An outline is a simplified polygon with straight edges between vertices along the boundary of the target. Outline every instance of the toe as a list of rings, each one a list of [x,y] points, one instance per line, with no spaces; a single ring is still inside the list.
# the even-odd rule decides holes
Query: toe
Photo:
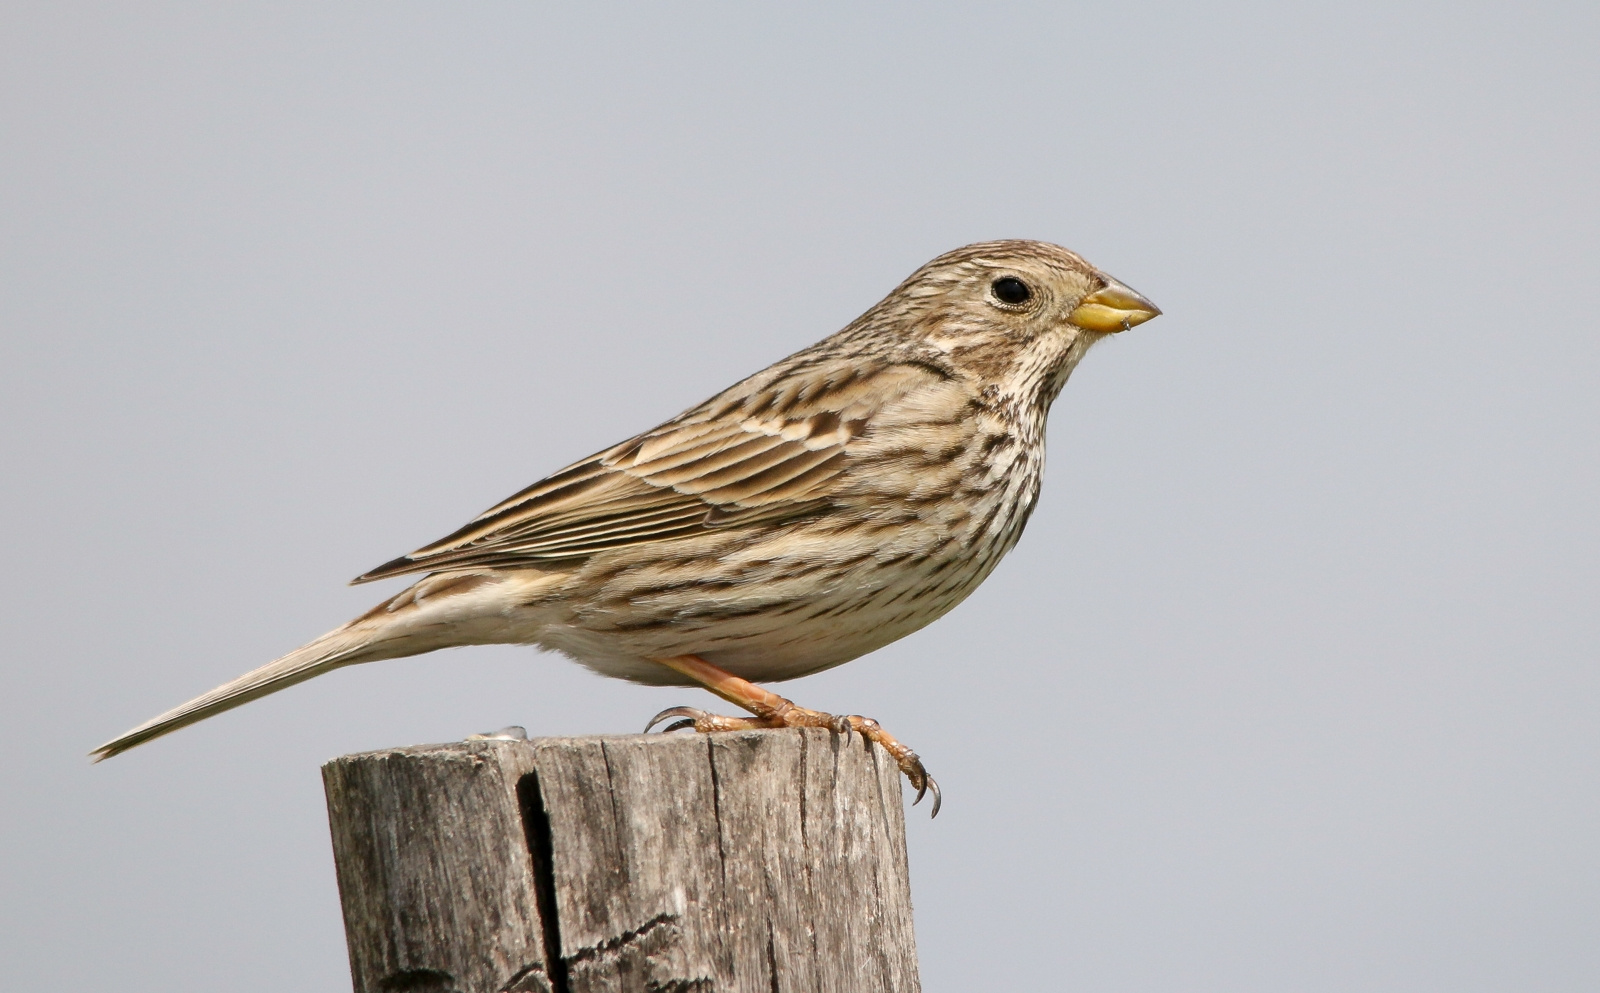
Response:
[[[684,718],[663,729],[662,733],[669,733],[673,731],[689,727],[695,727],[697,722],[711,716],[706,712],[695,708],[679,706],[667,709],[659,713],[649,721],[644,729],[644,733],[648,733],[657,725],[670,718]]]
[[[912,806],[919,804],[930,791],[933,795],[930,817],[936,817],[942,805],[942,793],[936,781],[928,772],[915,752],[907,751],[899,760],[899,766],[917,792]]]
[[[936,781],[931,776],[924,773],[926,787],[933,795],[933,799],[930,814],[930,819],[937,817],[942,805],[942,793]]]

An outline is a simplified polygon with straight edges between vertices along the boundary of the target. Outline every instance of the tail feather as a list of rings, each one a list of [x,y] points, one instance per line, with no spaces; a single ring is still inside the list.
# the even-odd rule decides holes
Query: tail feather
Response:
[[[531,591],[561,580],[559,572],[514,579],[494,572],[434,573],[347,624],[278,659],[168,711],[94,750],[90,755],[97,762],[194,723],[340,667],[354,664],[415,655],[460,644],[530,643],[527,629],[508,622],[508,609]]]
[[[372,642],[370,631],[361,630],[355,623],[337,629],[286,655],[170,710],[100,746],[90,753],[94,761],[98,762],[156,738],[342,666],[408,654],[405,650],[394,651],[398,646]]]

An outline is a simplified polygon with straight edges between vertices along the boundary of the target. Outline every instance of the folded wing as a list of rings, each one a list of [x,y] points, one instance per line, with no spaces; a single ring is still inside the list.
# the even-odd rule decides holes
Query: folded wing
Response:
[[[358,583],[409,573],[462,568],[512,568],[552,561],[583,558],[605,550],[703,533],[705,529],[770,525],[823,512],[851,460],[853,443],[872,429],[874,417],[899,398],[944,379],[939,371],[923,365],[893,365],[864,368],[860,362],[834,359],[803,364],[745,382],[661,426],[561,470],[494,507],[449,536],[358,577]]]

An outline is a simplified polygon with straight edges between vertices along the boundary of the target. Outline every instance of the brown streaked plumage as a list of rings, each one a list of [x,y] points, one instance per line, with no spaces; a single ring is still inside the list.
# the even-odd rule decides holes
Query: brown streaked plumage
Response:
[[[1063,248],[1035,241],[999,241],[967,246],[932,260],[849,326],[655,428],[546,477],[442,539],[358,577],[357,582],[425,572],[416,584],[320,639],[148,722],[94,751],[97,760],[333,668],[464,644],[519,643],[557,650],[604,674],[652,684],[701,685],[756,715],[729,719],[682,707],[663,713],[699,730],[802,725],[855,729],[889,747],[920,792],[932,784],[916,756],[870,721],[805,711],[750,681],[789,679],[841,664],[915,631],[953,608],[981,582],[1017,540],[1039,494],[1047,409],[1093,342],[1160,314],[1154,305]]]

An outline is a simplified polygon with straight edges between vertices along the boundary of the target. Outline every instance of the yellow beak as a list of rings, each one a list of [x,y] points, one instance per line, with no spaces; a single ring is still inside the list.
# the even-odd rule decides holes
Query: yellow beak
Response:
[[[1124,285],[1106,276],[1107,285],[1083,299],[1068,318],[1073,324],[1091,331],[1113,333],[1122,331],[1143,323],[1161,314],[1160,309],[1145,297]]]

